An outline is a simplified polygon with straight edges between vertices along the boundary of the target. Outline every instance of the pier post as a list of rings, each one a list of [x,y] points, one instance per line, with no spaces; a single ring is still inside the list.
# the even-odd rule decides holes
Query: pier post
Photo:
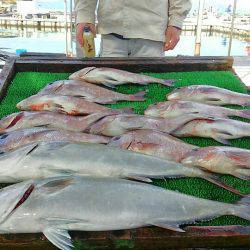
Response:
[[[41,21],[37,21],[37,27],[40,32],[41,29]]]
[[[200,0],[199,3],[199,10],[197,22],[197,30],[196,34],[195,51],[195,56],[199,56],[200,55],[201,43],[202,26],[203,17],[203,13],[205,0]]]
[[[233,37],[235,22],[235,18],[237,6],[237,0],[234,0],[234,4],[232,16],[231,27],[230,34],[230,38],[228,50],[228,56],[232,55],[231,54],[232,45]]]

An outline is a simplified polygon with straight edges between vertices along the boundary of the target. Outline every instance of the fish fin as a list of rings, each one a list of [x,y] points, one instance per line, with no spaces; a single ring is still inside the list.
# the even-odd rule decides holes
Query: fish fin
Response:
[[[240,117],[250,119],[250,110],[239,110],[241,111],[237,112],[237,115]]]
[[[91,99],[87,99],[84,95],[79,95],[81,94],[77,95],[72,95],[72,96],[77,98],[86,99],[91,102]],[[93,103],[93,100],[92,101]]]
[[[47,172],[51,173],[52,176],[68,177],[75,175],[77,173],[74,171],[70,170],[56,169],[52,169],[51,166],[47,165],[42,165],[41,167],[42,169],[47,171]]]
[[[205,115],[200,114],[202,115],[200,116],[195,116],[197,115],[192,116],[192,115],[187,118],[187,120],[184,120],[182,124],[178,126],[178,127],[168,131],[169,134],[173,134],[174,135],[179,131],[180,131],[185,128],[186,125],[195,121],[206,121],[210,123],[214,122],[216,119],[216,118]]]
[[[202,177],[206,180],[226,190],[238,195],[243,196],[245,195],[243,194],[239,191],[231,186],[230,186],[223,182],[219,179],[218,175],[214,174],[204,171],[205,175]]]
[[[243,162],[236,165],[237,168],[240,169],[244,170],[248,169],[250,172],[249,162],[247,161],[245,162]],[[247,158],[246,160],[248,160]]]
[[[173,86],[176,81],[175,79],[168,79],[163,81],[163,85],[169,86],[169,87]]]
[[[113,84],[109,83],[103,83],[103,86],[104,84],[107,88],[108,87],[112,89],[115,89],[117,87]]]
[[[84,117],[84,119],[87,125],[86,129],[90,127],[88,126],[90,126],[96,123],[101,120],[107,116],[108,116],[111,114],[107,112],[108,113],[97,113],[91,114],[87,116]],[[83,130],[82,132],[84,132]]]
[[[173,224],[173,222],[163,222],[159,221],[159,222],[150,223],[151,225],[166,229],[173,231],[179,232],[183,232],[181,233],[185,232],[184,230],[180,228],[178,224]]]
[[[56,226],[65,225],[81,223],[82,224],[90,222],[86,220],[76,219],[72,219],[57,217],[45,217],[47,218],[42,218],[42,220],[44,220]]]
[[[234,205],[237,205],[234,208],[233,215],[234,215],[247,220],[250,220],[250,195],[247,195],[244,197]]]
[[[213,138],[213,139],[225,145],[231,145],[231,142],[219,136],[215,136],[211,138]]]
[[[67,113],[62,105],[58,104],[54,104],[54,105],[58,111],[63,112],[61,113],[67,114]]]
[[[149,178],[141,176],[131,175],[129,175],[128,178],[132,180],[144,182],[148,183],[152,183],[153,181]]]
[[[223,144],[227,145],[231,145],[231,144],[228,140],[223,138],[223,136],[233,136],[233,134],[225,130],[213,129],[213,131],[214,131],[216,135],[212,137],[215,140]]]
[[[233,171],[232,175],[240,179],[245,180],[250,180],[250,168],[244,165],[245,166],[239,165],[237,165],[238,168]]]
[[[244,153],[238,152],[232,152],[224,151],[223,153],[225,154],[227,158],[232,159],[230,160],[235,161],[237,162],[237,166],[235,167],[242,168],[250,168],[249,157],[249,153],[246,154],[244,151]]]
[[[34,128],[46,128],[50,125],[52,124],[46,123],[48,124],[38,125],[34,126]]]
[[[250,180],[250,176],[246,176],[238,173],[237,172],[233,172],[232,175],[242,180],[246,180],[249,181]]]
[[[215,129],[215,132],[218,133],[228,136],[233,136],[233,134],[225,130],[223,130]]]
[[[54,228],[48,228],[44,230],[43,233],[50,242],[54,245],[60,249],[65,250],[70,250],[74,248],[70,235],[69,235],[67,230],[60,229]]]
[[[250,206],[250,195],[246,195],[248,196],[242,198],[240,201],[236,202],[236,204],[241,205],[245,205]],[[250,217],[250,212],[249,215]]]
[[[142,92],[139,92],[133,95],[129,95],[129,100],[132,101],[144,101],[145,99],[146,92],[144,91],[140,91]]]
[[[64,176],[61,176],[57,177],[53,178],[55,179],[49,180],[41,184],[40,188],[42,188],[43,192],[44,193],[49,194],[53,194],[63,190],[74,183],[74,177],[70,176],[62,177]]]
[[[223,101],[219,98],[211,97],[210,97],[205,99],[208,101],[217,102]]]

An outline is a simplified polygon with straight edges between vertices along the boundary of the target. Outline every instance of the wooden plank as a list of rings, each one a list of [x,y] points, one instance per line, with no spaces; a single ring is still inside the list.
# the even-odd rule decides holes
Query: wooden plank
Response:
[[[221,70],[231,70],[233,63],[233,57],[177,57],[155,58],[142,58],[124,59],[104,58],[86,59],[84,60],[69,58],[58,59],[45,57],[46,58],[28,57],[26,58],[20,58],[16,60],[17,71],[21,72],[25,71],[48,72],[67,72],[71,73],[86,67],[96,66],[97,67],[114,67],[118,69],[122,69],[134,72],[167,72],[190,71],[198,71]]]
[[[7,89],[10,84],[13,77],[15,73],[15,60],[17,59],[12,57],[7,59],[3,68],[0,74],[0,102],[4,97],[6,93]]]
[[[27,53],[23,53],[19,56],[22,58],[27,57],[38,57],[42,58],[40,57],[56,58],[66,58],[66,54],[62,53],[46,53],[30,52],[25,52]]]
[[[82,243],[83,246],[90,248],[97,248],[105,247],[105,249],[113,249],[117,247],[117,244],[125,244],[135,250],[140,249],[148,250],[155,249],[178,248],[200,248],[223,247],[245,247],[250,246],[250,227],[236,226],[230,226],[224,227],[221,226],[217,227],[187,227],[185,233],[179,233],[170,231],[163,229],[151,227],[152,228],[143,228],[135,230],[127,230],[107,232],[72,232],[71,235],[74,240]],[[0,235],[0,249],[34,249],[38,250],[49,249],[57,249],[50,244],[45,237],[40,234],[15,234],[11,235]]]
[[[15,57],[19,57],[13,53],[10,53],[3,50],[0,50],[0,59],[5,61],[10,58],[13,57],[14,58]]]
[[[236,226],[231,226],[227,227],[188,227],[185,234],[181,233],[172,232],[154,227],[134,230],[129,230],[114,232],[72,232],[73,240],[80,240],[86,247],[102,247],[106,249],[115,249],[118,243],[124,242],[135,249],[155,249],[178,248],[225,247],[243,247],[250,246],[250,227]],[[5,68],[0,77],[0,94],[4,94],[8,85],[9,85],[14,74],[19,71],[62,72],[73,72],[84,67],[93,66],[103,66],[129,70],[133,72],[143,72],[147,71],[156,72],[186,71],[201,70],[232,70],[233,59],[230,57],[200,57],[196,58],[192,57],[165,58],[129,59],[115,59],[111,58],[101,59],[100,58],[85,60],[74,59],[55,56],[53,59],[50,55],[39,56],[41,55],[31,55],[21,58],[9,60]],[[56,249],[40,234],[26,234],[16,235],[0,235],[0,249]]]

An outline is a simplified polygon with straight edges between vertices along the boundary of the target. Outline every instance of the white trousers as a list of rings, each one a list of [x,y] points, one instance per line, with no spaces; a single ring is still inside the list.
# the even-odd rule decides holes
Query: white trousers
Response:
[[[160,42],[143,39],[129,39],[127,40],[118,38],[113,35],[102,35],[100,53],[100,57],[163,57],[164,55],[164,46],[163,42]]]
[[[100,57],[156,57],[164,57],[165,53],[164,52],[164,46],[163,42],[160,42],[143,39],[130,39],[126,40],[120,39],[116,37],[113,35],[102,35],[100,49]],[[81,48],[79,44],[77,44],[77,57],[81,58],[84,57],[82,48]]]

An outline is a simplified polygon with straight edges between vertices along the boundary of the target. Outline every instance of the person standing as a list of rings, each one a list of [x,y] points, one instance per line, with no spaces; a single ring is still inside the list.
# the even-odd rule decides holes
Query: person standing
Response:
[[[89,27],[93,34],[101,34],[101,44],[100,57],[160,57],[164,56],[164,52],[175,48],[179,41],[183,22],[191,8],[191,0],[100,0],[75,0],[76,19],[77,29],[77,40],[80,46],[84,44],[83,37],[83,31],[85,27]],[[98,23],[96,27],[95,23],[96,19]]]

